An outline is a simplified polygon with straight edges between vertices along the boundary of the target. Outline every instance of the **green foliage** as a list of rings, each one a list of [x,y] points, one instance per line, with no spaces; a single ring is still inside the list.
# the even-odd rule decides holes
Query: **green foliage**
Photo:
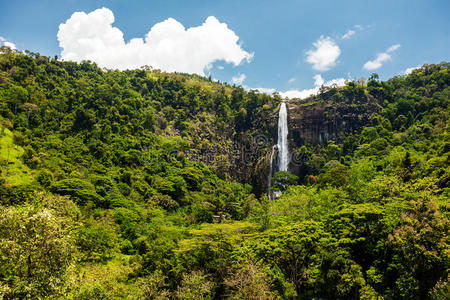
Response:
[[[230,299],[277,299],[275,293],[271,291],[271,284],[270,271],[260,263],[256,262],[256,263],[249,262],[238,266],[228,278],[226,278],[225,283],[231,291],[231,295]],[[284,298],[290,298],[296,296],[295,291],[289,290],[289,292],[284,294]]]
[[[350,173],[348,167],[335,160],[332,160],[325,164],[323,169],[324,171],[319,177],[319,183],[324,184],[324,185],[329,184],[333,186],[341,187],[345,187],[349,182],[349,177]]]
[[[450,256],[448,251],[450,224],[448,220],[441,217],[438,211],[438,208],[434,202],[425,199],[421,199],[416,202],[412,202],[410,208],[402,216],[402,223],[388,236],[388,241],[399,255],[394,255],[392,264],[399,275],[395,283],[397,287],[394,297],[418,298],[427,298],[428,294],[438,281],[447,279],[446,273],[450,264]]]
[[[319,189],[317,187],[297,186],[290,186],[281,196],[270,203],[270,214],[277,219],[289,221],[298,221],[310,219],[321,220],[327,215],[338,211],[341,205],[348,201],[348,195],[343,191],[339,189],[331,187]]]
[[[275,174],[272,179],[272,188],[273,190],[282,191],[286,190],[289,185],[293,185],[297,183],[298,181],[298,176],[286,171],[280,171],[276,173]]]
[[[0,135],[0,173],[7,183],[11,185],[24,185],[32,183],[33,179],[32,173],[29,167],[22,162],[21,157],[24,153],[24,149],[17,143],[17,139],[9,129],[4,127],[0,125],[1,134]]]
[[[39,195],[36,203],[13,207],[0,207],[1,218],[0,219],[0,283],[6,288],[2,293],[5,298],[33,298],[53,296],[61,293],[65,282],[66,270],[73,260],[75,251],[72,231],[76,225],[76,219],[79,213],[73,203],[62,197],[47,198],[43,195]]]
[[[106,226],[93,226],[83,227],[78,230],[78,235],[76,239],[76,243],[80,250],[82,254],[82,260],[91,261],[104,261],[112,257],[117,242],[117,238],[113,230],[107,227]]]
[[[105,207],[105,202],[103,198],[95,192],[95,187],[91,183],[83,180],[73,178],[75,179],[66,179],[55,182],[50,186],[50,190],[53,192],[64,195],[70,195],[74,201],[78,204],[83,205],[89,202],[93,202],[95,205]]]
[[[195,271],[189,274],[184,274],[181,284],[175,293],[177,299],[195,300],[198,299],[213,299],[212,291],[213,285],[208,279],[206,275],[201,272],[195,272]]]
[[[148,68],[124,71],[104,70],[89,62],[76,63],[60,61],[29,52],[25,54],[3,49],[0,55],[0,251],[0,298],[138,299],[208,299],[217,298],[252,299],[414,299],[437,298],[448,295],[449,242],[448,237],[450,153],[449,126],[449,64],[425,65],[409,74],[381,82],[375,73],[367,81],[349,82],[343,87],[323,87],[319,95],[302,101],[288,100],[291,107],[324,108],[330,132],[322,136],[321,144],[302,145],[298,138],[302,128],[290,128],[295,155],[300,154],[302,160],[289,171],[275,174],[272,187],[282,195],[268,201],[264,189],[267,173],[263,160],[246,156],[247,152],[264,156],[271,141],[250,141],[261,133],[274,140],[275,127],[272,117],[281,99],[277,94],[270,96],[187,74],[166,73]],[[339,119],[346,122],[342,129],[334,125]],[[236,149],[245,149],[244,155],[236,155]]]
[[[110,299],[110,295],[109,294],[99,283],[97,283],[90,286],[88,286],[81,288],[79,292],[74,298],[74,299],[79,300],[86,300],[95,299],[106,300]]]
[[[166,277],[159,271],[157,271],[145,277],[139,279],[137,283],[140,289],[141,293],[143,299],[156,300],[163,299],[167,299],[170,295],[169,291],[164,288],[168,285],[165,283]]]

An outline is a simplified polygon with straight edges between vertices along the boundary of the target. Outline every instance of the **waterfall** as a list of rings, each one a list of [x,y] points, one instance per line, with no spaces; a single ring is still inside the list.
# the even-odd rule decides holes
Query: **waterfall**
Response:
[[[270,158],[269,166],[268,183],[267,182],[268,190],[268,199],[270,200],[274,197],[279,197],[281,194],[281,192],[273,192],[270,190],[271,186],[271,182],[273,170],[273,159],[276,151],[277,153],[278,161],[277,165],[278,167],[278,171],[287,171],[289,163],[288,136],[287,110],[286,104],[283,100],[280,107],[278,122],[278,138],[277,145],[273,145],[272,152]]]
[[[280,106],[278,124],[278,140],[277,144],[278,148],[278,167],[279,171],[287,171],[289,162],[288,137],[288,131],[287,112],[286,103],[283,101]]]

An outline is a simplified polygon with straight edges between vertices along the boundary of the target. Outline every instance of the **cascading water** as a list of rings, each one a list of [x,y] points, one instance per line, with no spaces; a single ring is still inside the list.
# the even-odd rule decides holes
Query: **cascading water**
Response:
[[[271,182],[273,169],[273,159],[274,155],[278,150],[278,171],[287,171],[289,163],[288,135],[287,110],[286,103],[282,101],[279,112],[278,127],[278,138],[277,145],[273,145],[272,152],[270,158],[268,180],[268,195],[269,201],[272,197],[273,193],[276,198],[280,195],[280,192],[276,192],[272,193],[271,186]]]
[[[282,101],[279,112],[278,127],[278,140],[277,144],[278,148],[278,171],[287,171],[289,163],[288,135],[288,131],[287,112],[286,103]]]

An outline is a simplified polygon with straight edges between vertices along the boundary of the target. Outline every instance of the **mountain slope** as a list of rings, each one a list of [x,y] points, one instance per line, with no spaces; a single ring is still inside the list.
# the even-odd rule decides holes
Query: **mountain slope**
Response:
[[[287,100],[291,156],[290,173],[276,173],[272,179],[274,189],[286,189],[280,197],[268,202],[266,195],[270,152],[276,140],[279,95],[270,96],[187,74],[172,74],[149,69],[126,71],[103,70],[90,63],[62,62],[33,53],[21,54],[3,48],[0,57],[0,151],[2,179],[0,189],[0,296],[7,298],[41,298],[108,299],[169,297],[183,299],[220,298],[289,298],[322,299],[383,297],[387,299],[439,297],[448,293],[449,239],[448,205],[450,164],[449,115],[449,64],[426,65],[407,75],[380,82],[375,74],[366,81],[350,82],[342,88],[324,88],[319,95],[302,100]]]

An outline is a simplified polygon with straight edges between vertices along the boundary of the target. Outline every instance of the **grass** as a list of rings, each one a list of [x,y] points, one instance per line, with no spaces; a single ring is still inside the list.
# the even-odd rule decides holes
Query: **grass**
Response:
[[[13,186],[18,185],[29,184],[34,180],[32,172],[29,167],[22,162],[21,157],[24,153],[24,149],[20,146],[14,144],[13,135],[11,131],[4,127],[0,127],[0,162],[1,176],[6,180],[6,184]]]

